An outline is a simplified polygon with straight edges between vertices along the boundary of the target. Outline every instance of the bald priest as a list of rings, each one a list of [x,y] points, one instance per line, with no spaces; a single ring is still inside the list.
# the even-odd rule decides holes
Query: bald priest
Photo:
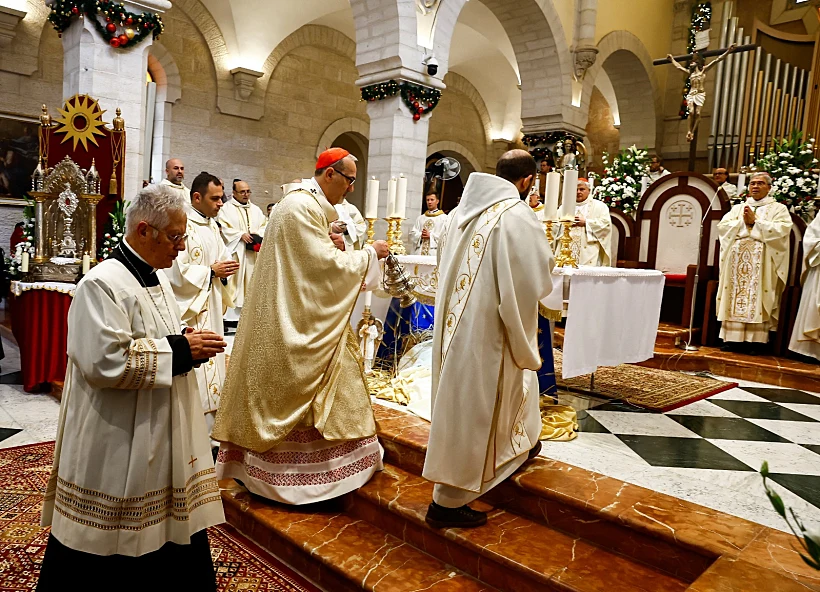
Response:
[[[237,479],[253,493],[284,504],[307,504],[337,497],[364,485],[375,472],[382,469],[382,450],[376,437],[376,428],[358,343],[349,322],[362,285],[376,287],[379,275],[378,260],[388,255],[387,243],[379,240],[361,250],[336,248],[328,233],[338,214],[335,208],[354,187],[357,171],[355,158],[343,149],[334,148],[320,154],[313,177],[293,186],[279,203],[269,222],[240,320],[213,437],[221,442],[217,460],[217,476]]]

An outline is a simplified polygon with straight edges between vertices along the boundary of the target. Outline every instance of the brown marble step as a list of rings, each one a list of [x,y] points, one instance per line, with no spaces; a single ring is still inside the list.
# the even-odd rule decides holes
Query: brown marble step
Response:
[[[372,524],[341,511],[321,511],[314,507],[285,506],[253,496],[233,481],[220,482],[227,521],[258,544],[286,562],[329,592],[375,591],[406,592],[426,591],[449,592],[497,592],[494,588],[480,582],[450,565],[416,548]]]
[[[533,590],[632,592],[683,592],[691,581],[684,581],[590,543],[580,536],[570,536],[521,515],[478,501],[472,507],[489,512],[488,525],[475,529],[432,529],[423,520],[432,496],[433,484],[420,477],[387,464],[385,469],[354,495],[348,513],[377,526],[410,544],[452,564],[482,581],[506,592]]]

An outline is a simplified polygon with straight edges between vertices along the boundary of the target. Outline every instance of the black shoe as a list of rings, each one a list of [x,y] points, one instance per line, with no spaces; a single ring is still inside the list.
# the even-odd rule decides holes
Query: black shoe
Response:
[[[487,521],[487,513],[474,510],[466,505],[457,508],[447,508],[439,505],[434,502],[429,505],[425,520],[432,528],[472,528],[484,525]]]
[[[528,456],[528,460],[530,460],[536,457],[540,452],[542,448],[542,444],[539,440],[534,447],[529,451]]]

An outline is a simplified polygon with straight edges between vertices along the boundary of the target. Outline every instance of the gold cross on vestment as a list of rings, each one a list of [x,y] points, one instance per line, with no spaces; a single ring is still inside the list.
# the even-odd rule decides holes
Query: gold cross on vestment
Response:
[[[190,464],[192,468],[195,461],[199,459],[192,456],[194,455],[191,455],[191,460],[187,463]]]

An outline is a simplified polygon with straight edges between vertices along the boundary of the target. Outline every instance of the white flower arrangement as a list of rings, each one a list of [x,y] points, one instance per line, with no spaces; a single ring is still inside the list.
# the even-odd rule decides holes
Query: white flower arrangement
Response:
[[[634,216],[641,198],[641,179],[648,175],[649,156],[646,150],[642,150],[633,145],[613,157],[611,165],[609,153],[604,152],[602,159],[605,168],[601,184],[595,191],[595,198],[601,200],[609,206],[620,209],[626,213]]]

